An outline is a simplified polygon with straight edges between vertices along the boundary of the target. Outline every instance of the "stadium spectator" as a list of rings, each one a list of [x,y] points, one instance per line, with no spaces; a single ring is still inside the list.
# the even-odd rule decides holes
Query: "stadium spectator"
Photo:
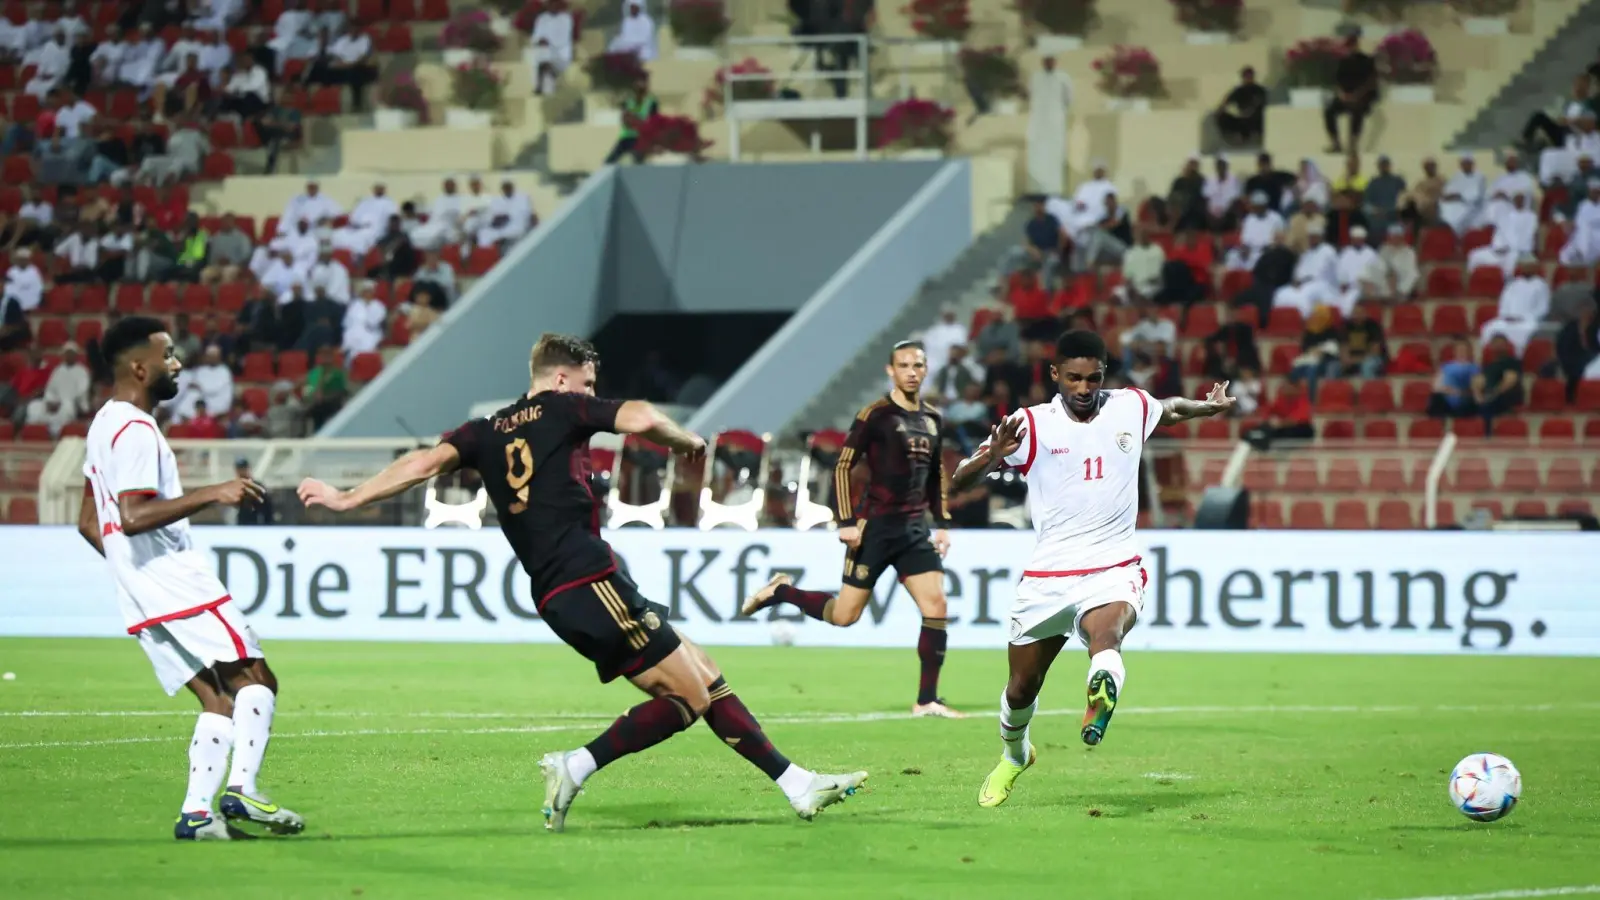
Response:
[[[1028,86],[1029,108],[1028,112],[1026,168],[1028,190],[1052,196],[1059,196],[1065,189],[1066,137],[1073,99],[1072,79],[1059,68],[1054,56],[1042,56],[1040,67],[1031,74]]]
[[[1577,205],[1574,217],[1574,228],[1557,256],[1562,266],[1592,266],[1600,261],[1600,179],[1589,181],[1586,187],[1586,198]]]
[[[1388,288],[1384,277],[1385,273],[1381,257],[1367,242],[1366,228],[1356,226],[1350,229],[1350,243],[1340,251],[1336,269],[1340,292],[1336,305],[1343,316],[1349,316],[1360,300],[1364,298],[1371,299],[1387,296]]]
[[[1442,222],[1450,227],[1459,235],[1488,223],[1486,210],[1487,188],[1485,177],[1477,171],[1474,158],[1469,154],[1464,154],[1459,161],[1460,171],[1446,183],[1439,205],[1439,216]]]
[[[44,397],[59,402],[64,410],[75,419],[90,412],[92,380],[87,366],[80,359],[81,350],[75,342],[68,341],[61,349],[62,360],[51,372],[44,390]]]
[[[1358,228],[1364,236],[1369,233],[1370,225],[1360,207],[1360,193],[1353,191],[1342,191],[1334,193],[1332,206],[1324,217],[1325,223],[1324,238],[1325,242],[1337,249],[1346,247],[1354,241],[1353,234]]]
[[[1225,143],[1233,147],[1257,146],[1264,141],[1264,110],[1267,103],[1267,92],[1256,80],[1254,67],[1246,66],[1239,73],[1240,81],[1226,96],[1214,115],[1218,130]]]
[[[377,67],[374,61],[372,39],[352,22],[344,22],[338,36],[325,44],[311,65],[307,77],[311,83],[330,85],[345,85],[349,87],[353,108],[357,111],[364,111],[366,87],[377,79]]]
[[[1351,29],[1344,36],[1347,53],[1338,62],[1334,76],[1334,91],[1324,109],[1324,125],[1330,142],[1329,153],[1342,153],[1344,146],[1340,139],[1338,121],[1340,114],[1349,116],[1349,147],[1358,150],[1365,120],[1378,98],[1378,74],[1375,59],[1360,49],[1360,29]]]
[[[463,197],[459,192],[456,178],[448,177],[443,180],[441,193],[432,200],[429,206],[428,221],[412,233],[412,240],[422,250],[435,251],[450,243],[458,242],[462,239]]]
[[[18,233],[14,238],[14,244],[10,249],[14,250],[15,246],[37,244],[45,239],[47,231],[54,221],[54,205],[46,199],[39,197],[34,186],[30,184],[24,184],[20,186],[21,192],[21,205],[17,211]]]
[[[1008,300],[1022,330],[1023,336],[1027,337],[1041,330],[1051,330],[1056,326],[1050,293],[1040,284],[1037,274],[1028,269],[1011,275]]]
[[[35,165],[38,181],[47,185],[78,185],[83,183],[87,174],[83,153],[77,148],[69,147],[59,133],[34,146]]]
[[[1480,333],[1480,343],[1487,347],[1497,338],[1505,338],[1519,357],[1524,354],[1531,339],[1550,310],[1551,302],[1551,289],[1536,263],[1528,260],[1517,265],[1501,292],[1496,317],[1484,323]]]
[[[196,282],[205,268],[209,257],[209,236],[201,226],[198,216],[190,212],[179,232],[179,241],[176,247],[176,255],[169,274],[176,279],[187,282]]]
[[[997,424],[1017,410],[1018,406],[1013,397],[1012,385],[1009,381],[1002,379],[994,381],[988,392],[988,424],[992,426]]]
[[[321,244],[312,224],[304,219],[300,219],[289,233],[280,232],[274,242],[278,247],[289,252],[295,272],[302,279],[307,278],[320,253]]]
[[[232,409],[230,411],[224,424],[227,439],[257,438],[264,437],[265,428],[263,420],[240,400],[236,399]]]
[[[196,27],[208,31],[222,31],[242,18],[246,10],[246,0],[196,0],[191,9]]]
[[[1214,161],[1214,174],[1206,179],[1204,194],[1207,206],[1208,226],[1214,230],[1223,231],[1232,231],[1240,213],[1240,201],[1243,191],[1242,184],[1236,175],[1232,173],[1228,161],[1219,155]]]
[[[1588,73],[1575,75],[1569,96],[1557,97],[1552,109],[1559,110],[1554,117],[1546,110],[1535,111],[1529,118],[1522,132],[1522,146],[1530,152],[1537,152],[1544,147],[1562,147],[1573,130],[1573,122],[1587,110],[1593,109],[1592,80]]]
[[[1581,156],[1578,161],[1578,169],[1567,179],[1559,184],[1566,190],[1556,192],[1556,202],[1552,204],[1550,216],[1553,221],[1562,222],[1571,220],[1576,214],[1577,207],[1588,197],[1588,187],[1591,182],[1600,177],[1600,170],[1596,169],[1594,160],[1588,156]]]
[[[199,173],[204,159],[213,149],[210,139],[201,129],[198,120],[193,117],[179,120],[162,153],[144,157],[135,178],[143,183],[164,184],[182,181]]]
[[[1300,343],[1301,353],[1292,361],[1289,376],[1290,382],[1305,382],[1309,393],[1315,397],[1318,381],[1323,377],[1336,378],[1341,374],[1340,341],[1339,327],[1329,306],[1318,306],[1307,314],[1305,328]]]
[[[1538,216],[1528,205],[1524,194],[1514,193],[1511,197],[1511,206],[1495,219],[1491,244],[1473,249],[1467,256],[1467,269],[1499,268],[1507,278],[1511,276],[1519,260],[1533,255],[1537,245],[1539,226]]]
[[[182,69],[171,77],[170,85],[158,79],[152,98],[152,107],[167,116],[188,116],[197,115],[210,106],[212,98],[211,76],[200,68],[198,55],[189,55],[184,60]]]
[[[1326,208],[1331,203],[1332,189],[1329,181],[1314,161],[1308,158],[1302,158],[1299,171],[1294,183],[1294,196],[1298,204],[1302,207],[1308,202],[1314,203],[1320,208]]]
[[[191,417],[182,423],[185,434],[192,439],[207,440],[221,440],[227,437],[226,431],[222,423],[211,412],[207,403],[203,399],[195,401]]]
[[[968,347],[964,342],[950,346],[947,361],[932,373],[926,389],[935,401],[941,403],[951,403],[964,396],[968,385],[977,385],[980,397],[985,370],[968,356]]]
[[[302,352],[312,359],[322,349],[339,347],[341,340],[341,324],[347,311],[345,307],[325,298],[307,296],[306,289],[297,289],[290,302],[280,309],[281,320],[285,323],[284,339],[292,339],[291,349]],[[299,329],[290,329],[297,324]]]
[[[1005,263],[1005,270],[1008,274],[1025,265],[1040,269],[1042,282],[1047,285],[1054,285],[1057,269],[1071,242],[1058,219],[1048,212],[1046,198],[1039,196],[1033,200],[1033,215],[1024,225],[1024,235],[1020,246],[1013,248]]]
[[[565,0],[549,0],[535,21],[531,36],[532,48],[533,78],[536,92],[542,94],[553,93],[560,77],[570,65],[573,59],[574,21]]]
[[[367,277],[382,280],[390,280],[409,277],[413,275],[418,265],[418,253],[400,224],[399,216],[391,216],[387,230],[375,248],[380,253],[380,261],[368,271]]]
[[[1596,127],[1596,110],[1586,109],[1572,122],[1572,129],[1562,146],[1543,149],[1539,157],[1539,181],[1547,185],[1566,179],[1577,167],[1577,160],[1586,155],[1593,157],[1600,153],[1600,133]]]
[[[206,347],[198,363],[189,365],[179,375],[179,394],[167,403],[175,422],[185,422],[195,417],[199,404],[203,402],[212,409],[227,409],[231,407],[234,395],[233,375],[225,364],[219,347],[213,344]]]
[[[1307,200],[1302,203],[1297,211],[1289,219],[1283,240],[1285,245],[1297,255],[1306,253],[1311,245],[1311,236],[1315,235],[1319,240],[1325,239],[1327,232],[1327,218],[1323,215],[1322,207],[1313,200]]]
[[[200,274],[200,281],[209,284],[238,281],[250,260],[254,249],[249,235],[239,228],[236,218],[229,212],[222,216],[219,229],[208,237],[207,265]]]
[[[1267,416],[1265,423],[1249,430],[1244,437],[1259,449],[1264,449],[1277,440],[1308,440],[1315,437],[1315,429],[1313,425],[1311,399],[1306,390],[1295,382],[1286,382],[1280,387],[1272,401],[1262,408]]]
[[[1213,245],[1209,237],[1202,239],[1193,231],[1184,231],[1177,234],[1169,256],[1161,269],[1162,286],[1153,300],[1160,305],[1178,305],[1182,306],[1181,320],[1186,322],[1190,307],[1204,298],[1209,290],[1212,269],[1215,263]]]
[[[1485,421],[1486,431],[1492,433],[1492,419],[1509,413],[1523,401],[1523,363],[1504,336],[1495,336],[1485,348],[1482,370],[1472,384],[1472,393],[1476,411]]]
[[[1226,255],[1226,267],[1231,270],[1249,271],[1253,269],[1266,248],[1278,242],[1287,230],[1287,225],[1282,216],[1273,205],[1271,197],[1265,190],[1256,189],[1250,193],[1248,211],[1241,221],[1239,243]]]
[[[317,37],[331,40],[344,32],[348,20],[342,7],[346,0],[317,0],[317,9],[312,18],[312,31]]]
[[[42,98],[61,83],[70,65],[71,57],[69,50],[70,43],[59,29],[53,29],[47,38],[24,55],[21,61],[25,73],[30,67],[33,74],[24,87],[24,92]]]
[[[399,207],[386,193],[386,185],[381,181],[373,185],[371,195],[360,200],[350,212],[347,225],[333,231],[330,242],[332,248],[346,250],[358,257],[365,255],[385,233],[390,219],[399,213]]]
[[[957,320],[957,311],[953,306],[947,305],[941,309],[939,320],[927,329],[921,337],[927,362],[927,371],[931,373],[937,371],[946,365],[952,347],[965,344],[968,339],[969,326]]]
[[[266,109],[272,96],[272,88],[270,78],[265,68],[252,60],[244,59],[226,67],[221,71],[222,93],[217,106],[220,112],[233,114],[245,120],[253,119]]]
[[[315,357],[316,363],[308,372],[303,390],[307,403],[307,412],[313,429],[319,429],[341,409],[348,395],[348,382],[346,372],[337,362],[334,351],[330,346],[318,351]]]
[[[174,318],[174,326],[171,334],[176,355],[186,365],[193,365],[200,359],[205,346],[199,336],[195,334],[191,326],[191,315],[179,312]]]
[[[1296,177],[1288,172],[1276,169],[1272,155],[1264,152],[1257,155],[1257,171],[1246,180],[1243,189],[1245,194],[1252,197],[1259,192],[1265,195],[1267,208],[1279,211],[1289,210],[1293,207]]]
[[[241,309],[236,326],[239,337],[235,348],[240,354],[277,347],[280,328],[277,314],[280,304],[278,296],[269,288],[262,284]]]
[[[1352,309],[1342,327],[1340,336],[1341,360],[1344,375],[1365,378],[1377,378],[1384,374],[1388,354],[1385,336],[1381,323],[1370,316],[1365,304],[1358,304]]]
[[[61,284],[91,283],[95,280],[99,259],[99,242],[93,226],[87,222],[79,222],[76,228],[56,243],[53,253],[56,258],[65,262],[66,270],[56,275],[55,282]]]
[[[656,27],[654,21],[644,9],[643,4],[639,2],[629,2],[617,34],[612,38],[607,48],[609,53],[633,53],[643,62],[650,62],[656,60],[657,52]]]
[[[1403,225],[1395,224],[1390,226],[1384,243],[1379,252],[1384,271],[1385,296],[1397,299],[1409,299],[1413,297],[1420,279],[1420,271],[1416,251],[1408,239]]]
[[[631,155],[635,163],[643,163],[644,157],[637,148],[638,130],[643,123],[656,115],[659,108],[658,101],[650,90],[648,77],[640,77],[633,90],[622,102],[619,138],[605,160],[606,165],[616,164],[624,154]]]
[[[1155,300],[1163,285],[1163,269],[1166,262],[1165,252],[1160,245],[1152,241],[1148,229],[1140,227],[1134,231],[1135,244],[1124,254],[1121,269],[1123,284],[1121,288],[1123,303],[1147,303]]]
[[[1227,306],[1220,306],[1218,310],[1218,329],[1204,339],[1204,366],[1206,377],[1215,381],[1234,379],[1245,370],[1259,371],[1261,360],[1255,338],[1255,330],[1249,323],[1231,321],[1231,312]]]
[[[1352,192],[1358,195],[1363,194],[1370,180],[1361,171],[1361,163],[1359,153],[1353,148],[1345,156],[1344,168],[1340,175],[1333,179],[1331,183],[1331,190],[1336,197],[1338,193]]]
[[[1140,319],[1120,336],[1121,354],[1125,366],[1132,370],[1135,356],[1142,353],[1154,358],[1154,347],[1159,344],[1170,346],[1176,343],[1177,329],[1173,321],[1158,317],[1155,306],[1147,305],[1140,310]]]
[[[432,251],[423,254],[423,263],[414,275],[410,306],[407,312],[410,329],[413,335],[420,333],[435,321],[455,300],[457,288],[455,269]]]
[[[1258,372],[1252,368],[1243,368],[1229,380],[1227,394],[1237,400],[1231,412],[1235,418],[1247,418],[1255,415],[1260,406],[1263,387]]]
[[[40,396],[28,402],[24,414],[23,425],[41,425],[47,428],[51,439],[58,439],[64,427],[76,418],[76,413],[56,398]]]
[[[1378,173],[1368,180],[1361,199],[1361,208],[1368,221],[1369,229],[1373,235],[1387,234],[1388,226],[1398,220],[1401,201],[1406,192],[1407,187],[1405,179],[1393,171],[1392,162],[1387,155],[1377,157]]]
[[[508,178],[502,181],[500,195],[491,200],[487,213],[487,222],[477,233],[478,247],[499,247],[504,249],[517,242],[537,225],[538,217],[527,194],[517,189],[513,181]]]
[[[1568,402],[1574,402],[1579,384],[1583,379],[1600,380],[1600,319],[1595,302],[1591,298],[1574,319],[1569,320],[1562,327],[1555,338],[1555,354],[1560,372],[1566,384],[1566,397]]]
[[[295,269],[292,253],[287,249],[280,249],[271,252],[268,263],[263,271],[258,276],[259,283],[278,297],[280,303],[287,303],[292,290],[304,287],[304,277]]]
[[[1018,360],[1021,355],[1021,329],[1015,317],[1013,308],[1001,298],[995,307],[996,313],[980,330],[974,339],[977,357],[986,366],[994,365],[993,360]]]
[[[1092,224],[1085,223],[1083,228],[1073,235],[1072,265],[1073,271],[1084,272],[1103,266],[1119,266],[1122,258],[1132,241],[1130,217],[1126,208],[1120,204],[1116,192],[1104,194],[1100,214]]]
[[[284,8],[273,25],[273,37],[265,44],[272,52],[277,71],[281,76],[288,61],[309,59],[317,52],[319,36],[314,25],[314,15],[304,8],[301,0],[285,0]]]
[[[964,455],[971,454],[988,433],[988,410],[982,401],[982,385],[980,379],[971,379],[962,384],[958,394],[950,400],[944,409],[944,420],[947,428]]]
[[[1279,288],[1273,295],[1272,304],[1273,308],[1290,308],[1298,310],[1304,318],[1309,318],[1315,306],[1336,303],[1339,295],[1337,273],[1337,255],[1331,246],[1324,242],[1320,231],[1308,231],[1308,247],[1296,262],[1291,284]]]
[[[1402,198],[1400,209],[1400,218],[1416,230],[1439,223],[1441,219],[1441,210],[1447,183],[1439,173],[1437,163],[1433,158],[1423,160],[1423,175]]]
[[[1208,227],[1208,219],[1205,177],[1201,174],[1199,156],[1191,156],[1171,183],[1168,194],[1165,198],[1152,198],[1151,203],[1164,227],[1174,231],[1191,229],[1204,230]]]
[[[298,145],[303,139],[303,115],[299,109],[288,104],[285,88],[280,87],[272,94],[273,102],[265,108],[255,122],[256,131],[268,153],[264,170],[266,174],[275,174],[279,156],[284,145]]]
[[[99,239],[99,261],[96,270],[96,279],[104,283],[113,283],[122,280],[128,269],[129,258],[134,248],[134,237],[131,225],[119,219],[104,231]]]
[[[265,433],[268,438],[276,439],[295,438],[303,436],[304,418],[305,412],[304,405],[296,393],[294,384],[286,380],[279,380],[273,384],[270,390],[270,401],[265,418]]]
[[[1439,366],[1426,409],[1427,416],[1444,418],[1470,415],[1475,411],[1474,398],[1474,385],[1480,373],[1479,365],[1474,361],[1471,343],[1463,339],[1457,339],[1452,345],[1453,356]]]
[[[1514,199],[1520,196],[1529,210],[1537,210],[1539,203],[1538,182],[1522,168],[1520,157],[1513,151],[1506,153],[1503,164],[1505,171],[1490,185],[1485,213],[1488,225],[1498,225],[1502,217],[1511,213]]]
[[[356,296],[350,300],[344,316],[342,349],[347,359],[353,359],[356,354],[376,351],[382,342],[388,312],[383,302],[376,298],[374,285],[371,281],[363,280],[358,285]]]
[[[307,271],[306,284],[315,299],[326,299],[343,305],[349,303],[352,297],[349,271],[343,263],[333,257],[331,248],[322,245],[319,250],[319,260]]]
[[[166,46],[154,29],[146,22],[139,26],[136,39],[130,40],[120,58],[116,76],[118,81],[139,91],[142,97],[155,83],[156,70],[165,54]]]

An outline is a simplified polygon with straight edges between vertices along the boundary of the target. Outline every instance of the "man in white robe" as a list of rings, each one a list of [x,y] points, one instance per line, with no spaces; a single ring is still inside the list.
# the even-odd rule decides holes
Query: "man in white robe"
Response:
[[[1336,273],[1340,289],[1336,304],[1342,316],[1349,317],[1356,304],[1365,298],[1375,298],[1383,296],[1386,292],[1383,263],[1378,253],[1367,241],[1367,230],[1361,226],[1354,226],[1349,230],[1350,244],[1339,252]]]
[[[292,59],[309,59],[317,53],[320,42],[314,26],[314,15],[304,8],[301,0],[286,0],[285,7],[274,24],[273,36],[266,44],[276,53],[276,67],[280,75],[283,71],[287,62]]]
[[[1491,267],[1501,269],[1507,278],[1511,276],[1518,261],[1535,253],[1539,225],[1537,214],[1530,208],[1527,198],[1522,193],[1512,193],[1510,197],[1509,205],[1496,221],[1491,245],[1476,248],[1467,255],[1467,268],[1469,273],[1474,269]]]
[[[1073,83],[1064,72],[1058,70],[1054,57],[1044,57],[1041,69],[1033,74],[1029,87],[1029,111],[1027,157],[1028,192],[1056,196],[1064,195],[1067,152],[1068,121],[1073,99]]]
[[[1513,196],[1524,197],[1526,209],[1534,210],[1538,208],[1539,191],[1536,179],[1522,167],[1518,155],[1513,152],[1506,155],[1504,165],[1506,171],[1490,185],[1487,211],[1488,225],[1498,225],[1501,216],[1511,211]]]
[[[24,69],[30,66],[34,67],[34,74],[24,87],[25,92],[42,98],[60,83],[70,65],[70,54],[60,32],[52,35],[49,40],[28,52],[21,61]]]
[[[1300,255],[1290,284],[1276,289],[1272,306],[1298,309],[1303,317],[1308,317],[1317,305],[1338,305],[1340,292],[1338,277],[1338,255],[1332,246],[1324,242],[1320,230],[1308,234],[1309,245],[1306,251]]]
[[[330,248],[324,247],[320,252],[318,261],[310,268],[306,279],[314,298],[320,296],[342,304],[348,304],[351,299],[351,288],[350,275],[344,264],[332,257]]]
[[[1486,346],[1494,337],[1503,336],[1512,343],[1519,358],[1525,353],[1528,344],[1544,318],[1549,313],[1551,302],[1551,290],[1547,281],[1542,277],[1536,264],[1524,263],[1516,268],[1514,277],[1505,284],[1500,296],[1497,316],[1484,324],[1480,334],[1480,342]]]
[[[1485,177],[1475,169],[1475,160],[1469,155],[1463,155],[1460,160],[1460,171],[1447,181],[1440,201],[1439,210],[1441,220],[1459,235],[1487,224],[1485,205],[1487,197],[1487,187]]]
[[[174,421],[182,422],[194,417],[197,403],[204,402],[207,408],[213,410],[229,410],[234,402],[234,385],[231,371],[223,362],[220,348],[215,344],[206,347],[199,365],[189,367],[184,370],[179,395],[175,398],[171,407]]]
[[[633,52],[642,62],[649,62],[657,59],[657,48],[656,29],[653,19],[645,12],[641,3],[635,2],[628,5],[618,32],[608,45],[608,53],[620,53]]]
[[[1207,211],[1212,220],[1220,221],[1225,218],[1243,192],[1239,178],[1231,172],[1228,160],[1219,156],[1214,160],[1215,170],[1214,175],[1207,177],[1203,191],[1207,204]]]
[[[1403,226],[1397,223],[1389,227],[1387,237],[1379,253],[1383,265],[1386,290],[1384,295],[1398,299],[1406,299],[1411,297],[1420,280],[1420,270],[1415,249],[1412,245]]]
[[[349,302],[343,320],[343,335],[342,348],[347,360],[357,354],[376,351],[382,342],[387,315],[387,310],[383,303],[375,298],[373,284],[364,280],[359,284],[358,296]]]
[[[443,180],[441,193],[429,204],[428,221],[420,225],[412,235],[412,241],[418,248],[426,251],[437,250],[446,244],[460,241],[463,199],[458,190],[457,181],[453,176]]]
[[[1579,203],[1574,218],[1574,229],[1559,254],[1560,265],[1572,267],[1586,267],[1600,263],[1600,181],[1591,181],[1588,186],[1588,197]]]
[[[321,244],[315,232],[306,221],[302,220],[296,224],[294,231],[277,236],[273,241],[274,249],[287,253],[296,275],[303,280],[308,277],[311,269],[317,261],[320,253]]]
[[[305,193],[291,198],[288,202],[278,224],[278,232],[283,233],[295,233],[298,222],[306,221],[314,227],[326,220],[331,220],[343,215],[343,209],[335,200],[321,193],[319,184],[315,181],[308,181]]]
[[[502,184],[502,194],[490,202],[487,213],[487,223],[477,232],[478,247],[489,247],[504,244],[509,245],[519,240],[531,230],[536,221],[530,197],[516,189],[513,181],[505,180]]]
[[[287,250],[278,250],[270,260],[259,278],[260,284],[275,296],[280,304],[289,302],[295,287],[304,288],[305,278],[295,270],[292,254]]]
[[[1252,271],[1264,250],[1278,241],[1287,228],[1287,224],[1278,211],[1267,208],[1269,198],[1265,193],[1257,191],[1249,199],[1249,210],[1242,220],[1240,226],[1240,243],[1228,251],[1225,258],[1225,269],[1239,271]]]
[[[380,182],[373,186],[372,195],[361,200],[350,213],[347,225],[334,231],[331,237],[331,245],[336,249],[347,249],[358,258],[366,254],[383,234],[391,217],[398,214],[399,209],[394,200],[386,195],[386,185]]]
[[[477,234],[488,224],[490,203],[496,198],[484,191],[483,182],[479,176],[474,175],[469,178],[469,190],[461,201],[461,241],[464,245],[477,246]]]
[[[573,58],[573,42],[574,20],[564,0],[550,0],[535,21],[527,56],[532,71],[536,92],[543,94],[553,92],[561,74],[570,66]]]
[[[1597,129],[1596,116],[1593,110],[1586,109],[1571,121],[1571,131],[1562,147],[1547,148],[1541,152],[1539,163],[1540,169],[1539,179],[1542,184],[1549,185],[1568,178],[1577,170],[1577,158],[1583,155],[1600,156],[1600,129]]]
[[[144,91],[154,84],[158,67],[166,52],[165,43],[153,31],[147,23],[140,26],[137,40],[128,44],[121,58],[116,75],[118,81]]]

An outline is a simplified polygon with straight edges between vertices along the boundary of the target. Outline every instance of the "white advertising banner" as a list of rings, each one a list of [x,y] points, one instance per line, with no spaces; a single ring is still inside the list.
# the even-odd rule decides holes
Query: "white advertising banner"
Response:
[[[1287,532],[1150,532],[1142,533],[1149,582],[1143,615],[1126,646],[1137,650],[1600,655],[1600,539],[1586,534]],[[195,529],[235,600],[264,638],[297,639],[541,642],[555,640],[537,616],[527,579],[498,531],[342,528],[208,528]],[[842,550],[831,532],[625,530],[609,534],[624,567],[646,596],[669,607],[674,624],[698,641],[712,645],[764,644],[772,640],[772,621],[788,619],[798,645],[905,647],[914,642],[920,614],[891,573],[883,578],[869,608],[855,626],[844,630],[806,619],[787,607],[746,619],[736,615],[740,599],[778,572],[789,572],[802,588],[828,590],[838,587]],[[0,527],[0,636],[110,636],[124,633],[105,565],[70,527]],[[947,565],[951,647],[996,649],[1005,645],[1013,588],[1032,546],[1032,533],[994,530],[955,533]]]

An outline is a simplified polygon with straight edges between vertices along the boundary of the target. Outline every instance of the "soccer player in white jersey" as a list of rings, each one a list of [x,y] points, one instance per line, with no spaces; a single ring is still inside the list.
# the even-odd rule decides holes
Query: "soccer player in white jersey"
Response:
[[[1060,336],[1052,375],[1060,392],[1051,402],[1025,408],[999,424],[972,457],[962,462],[952,478],[951,491],[962,490],[1001,467],[1017,469],[1028,484],[1027,500],[1037,546],[1018,585],[1010,614],[1009,679],[1001,697],[1002,759],[985,780],[979,794],[979,805],[992,808],[1007,801],[1017,778],[1038,758],[1027,733],[1047,671],[1070,636],[1077,635],[1089,652],[1087,703],[1080,736],[1090,746],[1102,742],[1126,675],[1119,647],[1141,611],[1146,577],[1134,536],[1138,505],[1138,473],[1143,444],[1158,426],[1220,414],[1232,407],[1225,383],[1214,386],[1205,402],[1172,397],[1159,402],[1141,389],[1103,390],[1108,352],[1100,336],[1080,329]]]
[[[191,538],[188,516],[214,505],[262,499],[263,487],[245,477],[183,493],[174,456],[151,414],[156,405],[175,396],[180,363],[165,324],[149,317],[130,317],[115,324],[89,352],[98,377],[112,381],[111,398],[95,416],[87,437],[86,482],[79,520],[79,532],[108,562],[125,622],[151,661],[161,685],[170,697],[186,686],[202,704],[189,750],[190,770],[186,795],[173,832],[179,840],[224,840],[247,835],[230,827],[234,823],[255,822],[278,834],[298,833],[305,826],[301,816],[272,802],[255,783],[270,739],[277,684],[255,635]]]

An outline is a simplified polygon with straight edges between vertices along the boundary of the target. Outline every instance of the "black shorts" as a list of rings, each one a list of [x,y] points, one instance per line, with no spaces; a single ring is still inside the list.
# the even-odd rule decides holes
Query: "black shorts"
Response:
[[[627,578],[614,574],[598,581],[573,587],[549,597],[541,611],[542,617],[557,636],[593,663],[602,683],[643,672],[658,664],[679,647],[681,642],[675,630],[667,621],[668,608],[645,599]]]
[[[881,518],[866,521],[860,528],[861,536],[858,549],[846,553],[842,582],[846,585],[872,590],[884,570],[892,566],[902,582],[909,577],[929,572],[943,572],[942,561],[932,543],[930,530],[926,521],[920,518]]]

